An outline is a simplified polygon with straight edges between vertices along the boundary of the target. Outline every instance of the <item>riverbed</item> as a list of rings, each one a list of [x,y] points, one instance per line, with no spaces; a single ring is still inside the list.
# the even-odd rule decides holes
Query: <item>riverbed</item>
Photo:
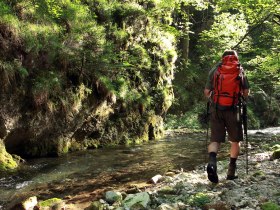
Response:
[[[158,174],[163,174],[168,171],[177,170],[191,171],[198,165],[205,163],[206,145],[206,136],[204,132],[170,136],[158,141],[152,141],[141,145],[127,146],[118,146],[70,153],[61,157],[53,158],[28,159],[17,171],[7,174],[1,174],[0,179],[0,209],[6,209],[6,207],[15,203],[25,197],[29,197],[35,195],[41,200],[56,197],[61,198],[70,202],[89,202],[100,197],[104,191],[113,188],[133,186],[133,183],[144,183],[152,177]],[[280,131],[279,127],[278,129],[272,129],[274,133],[263,131],[250,131],[250,139],[269,138],[275,136],[275,130]],[[228,144],[224,145],[218,157],[222,159],[227,156]],[[79,200],[83,197],[83,201]]]

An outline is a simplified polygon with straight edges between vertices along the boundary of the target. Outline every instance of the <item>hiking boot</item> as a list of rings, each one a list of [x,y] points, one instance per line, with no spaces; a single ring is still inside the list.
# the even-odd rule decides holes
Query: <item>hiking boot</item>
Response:
[[[233,180],[238,178],[239,177],[235,175],[236,168],[236,164],[231,164],[231,162],[228,166],[227,178],[225,179],[229,180]]]
[[[211,181],[213,183],[218,183],[219,181],[217,173],[217,168],[216,163],[212,162],[209,162],[207,166],[207,172],[209,181]]]

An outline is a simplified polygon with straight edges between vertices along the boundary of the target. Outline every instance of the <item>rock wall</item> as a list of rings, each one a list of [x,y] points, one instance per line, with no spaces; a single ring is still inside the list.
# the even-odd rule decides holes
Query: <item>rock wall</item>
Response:
[[[5,3],[7,16],[0,20],[0,72],[2,83],[0,90],[0,134],[6,149],[9,153],[27,157],[54,156],[72,151],[111,145],[137,143],[157,139],[163,136],[163,119],[173,100],[173,93],[172,84],[174,64],[176,59],[175,42],[175,36],[163,27],[171,24],[164,21],[165,15],[173,12],[168,10],[164,13],[155,15],[150,12],[159,6],[152,1],[148,4],[139,2],[119,3],[109,8],[103,1],[96,1],[100,3],[87,4],[68,2],[68,4],[76,4],[74,16],[56,18],[48,11],[44,14],[40,4],[33,14],[29,14],[28,5],[24,7],[22,2]],[[80,10],[90,12],[85,14],[83,18],[89,20],[91,25],[84,20],[79,25]],[[67,10],[67,6],[62,3],[56,3],[63,9]],[[13,26],[12,21],[18,23]],[[34,25],[35,22],[43,25]],[[46,30],[41,33],[42,27]],[[51,19],[45,19],[49,15]]]

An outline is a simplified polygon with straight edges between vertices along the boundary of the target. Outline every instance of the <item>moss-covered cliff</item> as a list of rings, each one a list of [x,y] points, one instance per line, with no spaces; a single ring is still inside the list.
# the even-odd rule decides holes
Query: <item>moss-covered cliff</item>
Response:
[[[1,79],[0,96],[0,132],[7,151],[24,157],[54,155],[58,155],[73,150],[78,150],[108,145],[135,143],[155,139],[163,135],[163,119],[173,100],[172,84],[174,63],[176,59],[174,31],[170,30],[170,16],[172,11],[162,3],[155,1],[116,1],[94,0],[73,1],[67,0],[58,2],[49,0],[27,1],[22,0],[12,1],[5,0],[0,2],[0,73]]]

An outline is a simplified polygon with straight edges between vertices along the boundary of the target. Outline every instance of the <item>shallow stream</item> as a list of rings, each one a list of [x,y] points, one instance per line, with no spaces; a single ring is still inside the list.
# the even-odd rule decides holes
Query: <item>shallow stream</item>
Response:
[[[163,174],[170,170],[192,170],[196,166],[205,162],[206,140],[205,134],[200,133],[196,134],[188,134],[175,137],[169,137],[159,141],[155,141],[135,146],[121,146],[110,148],[104,148],[71,153],[61,157],[53,158],[44,158],[27,160],[16,172],[0,175],[0,209],[6,209],[6,206],[17,201],[24,197],[35,195],[41,200],[55,197],[73,199],[79,199],[78,195],[83,193],[89,195],[89,200],[99,196],[102,190],[123,186],[128,183],[145,182],[157,174]],[[220,159],[227,156],[228,143],[225,145],[219,155]],[[250,137],[257,135],[256,132],[251,132]]]

